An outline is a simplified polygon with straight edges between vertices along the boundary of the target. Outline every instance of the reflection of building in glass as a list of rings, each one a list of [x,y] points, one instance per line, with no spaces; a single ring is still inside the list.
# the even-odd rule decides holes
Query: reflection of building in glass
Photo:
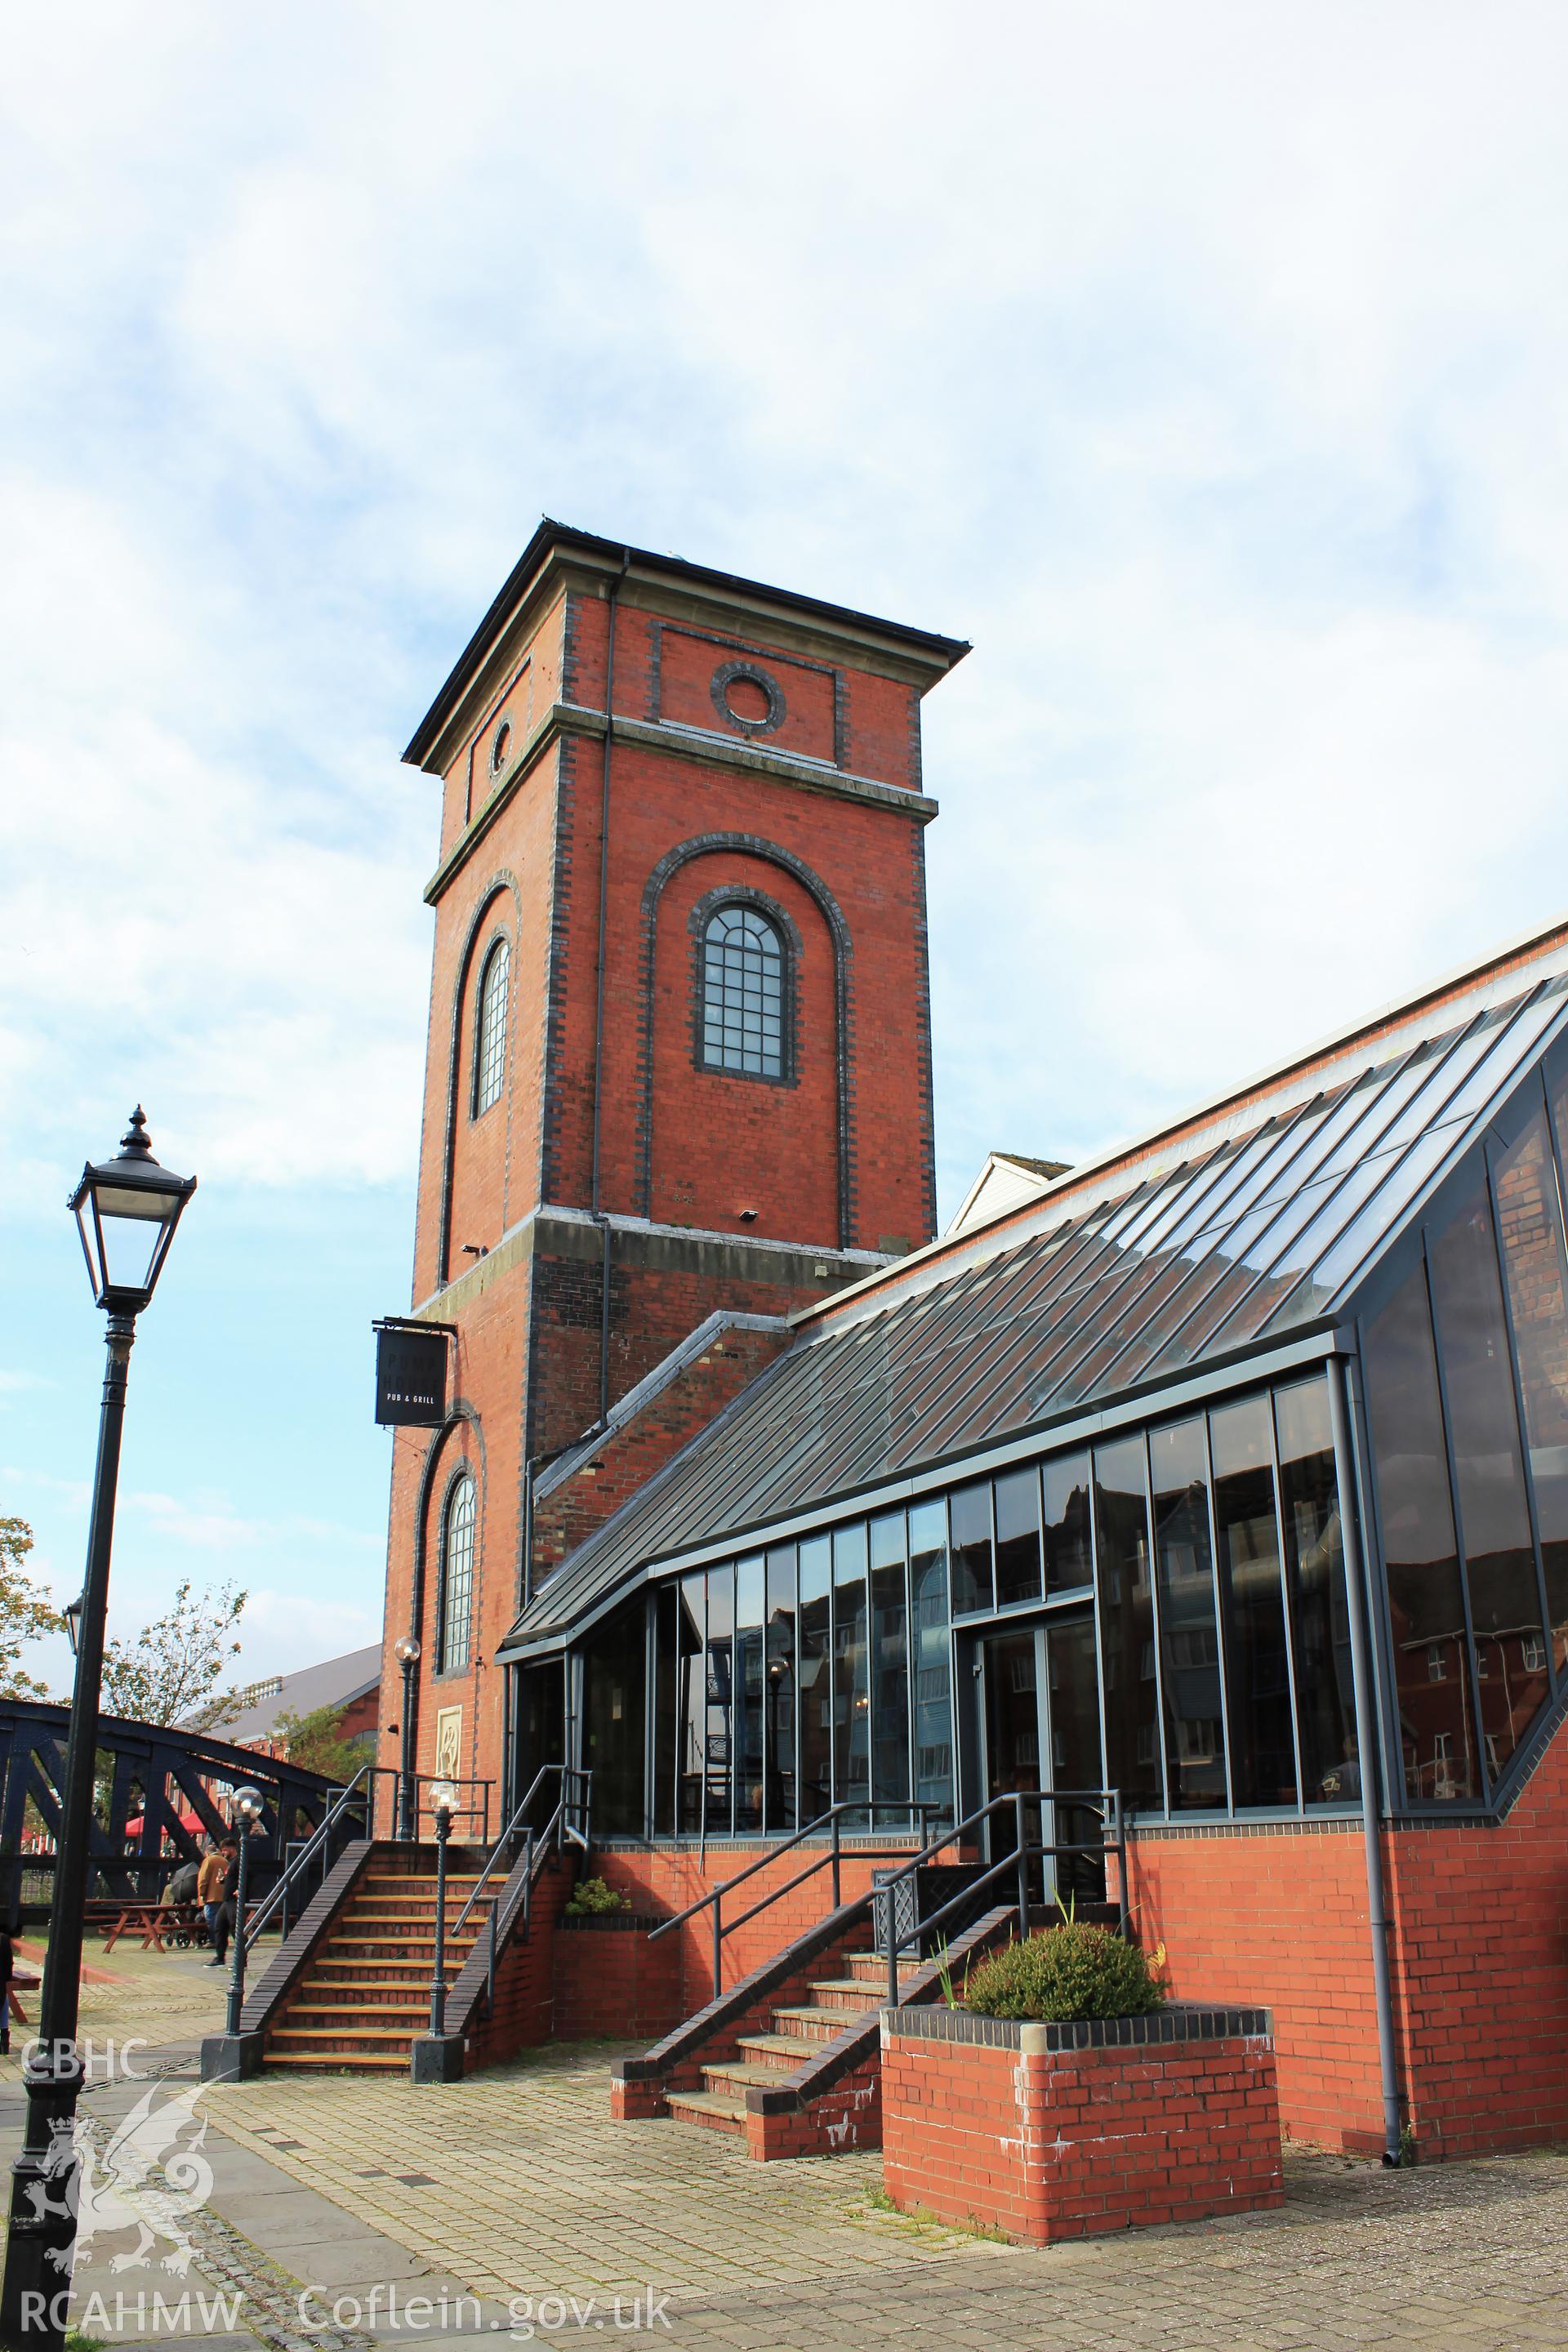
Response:
[[[656,1687],[680,1676],[681,1622],[644,1596],[671,1576],[707,1620],[707,1717],[701,1783],[655,1756],[618,1828],[658,1835],[793,1830],[837,1803],[957,1802],[954,1640],[1025,1614],[1093,1628],[1082,1655],[1099,1733],[1093,1771],[1145,1814],[1287,1813],[1360,1801],[1360,1773],[1331,1378],[1333,1360],[1353,1363],[1370,1441],[1368,1537],[1383,1570],[1380,1658],[1398,1718],[1389,1782],[1410,1807],[1489,1802],[1562,1676],[1568,1634],[1568,1317],[1557,1159],[1568,1072],[1554,1044],[1568,998],[1556,969],[1395,1024],[1255,1101],[1246,1128],[1229,1113],[1171,1149],[1055,1182],[1026,1206],[824,1308],[725,1419],[587,1541],[517,1624],[512,1655],[574,1638],[590,1664],[628,1613],[646,1625]],[[680,1565],[743,1515],[750,1549],[703,1569]],[[1033,1729],[1010,1733],[1007,1770],[1037,1772],[1045,1753]],[[768,1516],[815,1515],[822,1532],[774,1539]],[[889,1487],[915,1484],[920,1499],[887,1507]],[[654,1741],[683,1738],[678,1710]],[[1118,1423],[1086,1447],[1079,1431]]]

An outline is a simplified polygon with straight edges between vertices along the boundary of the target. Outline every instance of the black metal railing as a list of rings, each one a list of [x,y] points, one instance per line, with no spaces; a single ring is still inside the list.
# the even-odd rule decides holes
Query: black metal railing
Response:
[[[466,1823],[471,1834],[477,1822],[477,1842],[485,1845],[489,1840],[490,1793],[495,1782],[489,1779],[460,1780],[452,1775],[437,1773],[416,1773],[409,1776],[412,1792],[409,1811],[414,1828],[415,1843],[419,1841],[418,1824],[422,1817],[429,1817],[433,1824],[436,1810],[427,1792],[432,1787],[445,1783],[458,1792],[460,1802],[447,1810],[449,1824]]]
[[[931,1843],[903,1868],[889,1875],[879,1887],[881,1935],[888,1964],[888,2006],[898,2007],[900,1955],[911,1943],[919,1951],[921,1940],[956,1918],[960,1909],[973,1910],[975,1899],[986,1887],[1008,1876],[1014,1881],[1020,1940],[1027,1937],[1034,1863],[1068,1856],[1117,1856],[1117,1895],[1121,1931],[1125,1937],[1129,1924],[1124,1816],[1120,1790],[1036,1790],[1008,1792],[993,1799]],[[900,1927],[897,1922],[897,1891],[939,1852],[966,1837],[978,1843],[980,1828],[1011,1812],[1015,1843],[928,1918]],[[1079,1842],[1044,1839],[1044,1807],[1075,1810],[1100,1808],[1100,1838]],[[1041,1808],[1039,1837],[1027,1836],[1029,1808]]]
[[[447,1944],[457,1941],[492,1877],[504,1862],[503,1885],[491,1902],[487,1926],[486,2014],[493,2009],[501,1895],[521,1852],[526,1865],[523,1873],[521,1925],[524,1937],[530,1933],[536,1859],[552,1847],[559,1855],[570,1843],[587,1850],[590,1843],[592,1771],[561,1763],[542,1766],[489,1852],[461,1912],[450,1930],[446,1929],[444,1869],[438,1885],[431,1990],[432,2032],[444,2031]],[[541,1828],[528,1819],[537,1798],[553,1776],[560,1780],[555,1808]]]
[[[832,1909],[841,1905],[842,1829],[847,1816],[867,1821],[878,1812],[895,1811],[909,1816],[912,1828],[918,1817],[920,1836],[927,1837],[926,1816],[946,1811],[941,1804],[924,1801],[877,1801],[861,1799],[840,1802],[788,1838],[774,1844],[746,1867],[649,1932],[650,1942],[683,1925],[704,1909],[711,1909],[712,1990],[715,2000],[722,1992],[722,1948],[725,1938],[825,1868],[831,1869]],[[722,1898],[793,1848],[826,1834],[829,1839],[829,1850],[784,1884],[770,1891],[741,1915],[725,1923],[721,1916]],[[908,1851],[903,1847],[879,1850],[858,1844],[854,1850],[858,1860],[887,1859]]]
[[[321,1822],[308,1839],[291,1843],[292,1853],[267,1895],[249,1911],[247,1918],[236,1922],[235,1945],[237,1959],[243,1978],[243,1958],[275,1916],[279,1913],[286,1935],[292,1895],[296,1913],[304,1907],[299,1899],[314,1872],[323,1878],[337,1857],[332,1849],[335,1838],[340,1851],[353,1837],[371,1839],[374,1835],[377,1782],[381,1778],[397,1779],[395,1769],[367,1764],[332,1797]]]

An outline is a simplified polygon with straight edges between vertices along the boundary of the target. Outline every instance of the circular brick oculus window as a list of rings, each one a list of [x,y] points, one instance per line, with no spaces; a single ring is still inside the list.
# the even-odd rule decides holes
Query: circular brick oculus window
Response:
[[[489,764],[491,774],[498,773],[510,752],[511,730],[510,722],[503,719],[498,728],[492,741]]]
[[[710,697],[721,719],[752,736],[775,731],[785,717],[784,698],[775,680],[758,665],[745,661],[730,661],[718,667],[710,682]]]

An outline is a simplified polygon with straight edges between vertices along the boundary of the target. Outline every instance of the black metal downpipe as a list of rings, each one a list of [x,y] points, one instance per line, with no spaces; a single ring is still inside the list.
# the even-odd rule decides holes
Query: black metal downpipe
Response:
[[[1390,1931],[1382,1864],[1379,1801],[1381,1741],[1378,1737],[1354,1474],[1342,1361],[1331,1357],[1328,1367],[1331,1417],[1338,1483],[1351,1645],[1354,1706],[1384,2130],[1384,2165],[1396,2168],[1402,2162],[1402,2122],[1389,1954]]]

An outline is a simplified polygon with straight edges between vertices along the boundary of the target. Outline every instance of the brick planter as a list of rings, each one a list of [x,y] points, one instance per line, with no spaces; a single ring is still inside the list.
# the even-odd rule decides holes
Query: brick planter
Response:
[[[1170,2005],[1152,2015],[1091,2023],[1018,2023],[935,2007],[883,2011],[881,2089],[885,2187],[896,2204],[951,2221],[992,2226],[1029,2243],[1277,2206],[1284,2201],[1271,2017],[1266,2010]]]
[[[561,1916],[556,1924],[553,1954],[553,2029],[556,2039],[656,2039],[670,2032],[684,2017],[679,1937],[675,1934],[650,1944],[649,1932],[662,1923],[657,1915],[628,1913]]]

